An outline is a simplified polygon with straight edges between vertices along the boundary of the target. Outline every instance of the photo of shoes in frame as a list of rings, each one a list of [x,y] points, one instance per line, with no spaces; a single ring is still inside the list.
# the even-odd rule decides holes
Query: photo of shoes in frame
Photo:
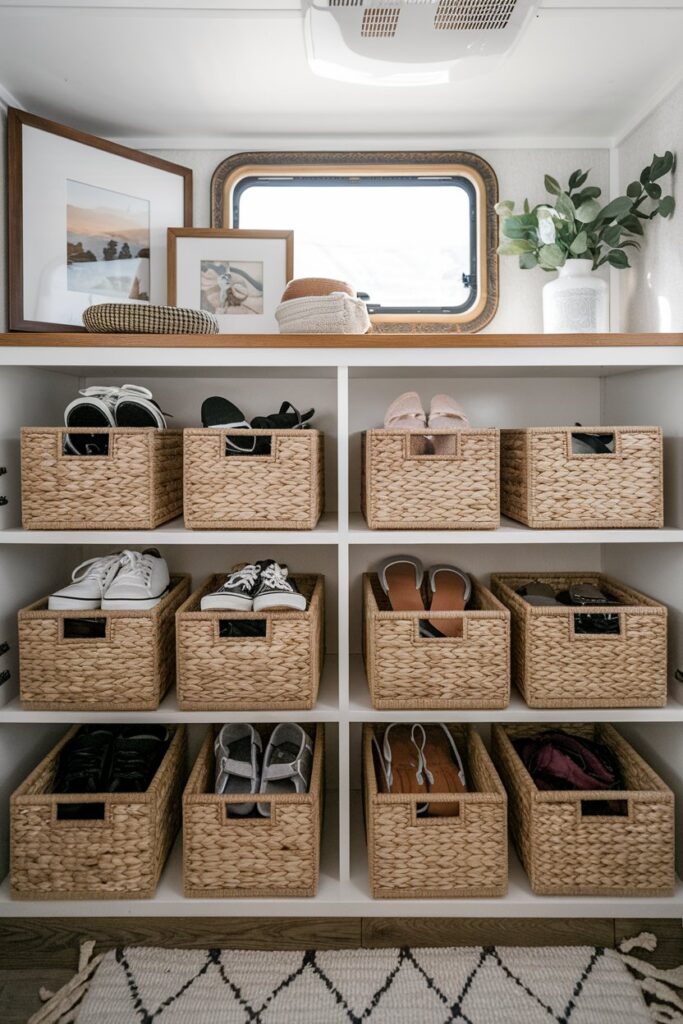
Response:
[[[16,331],[70,332],[83,331],[83,312],[91,306],[104,303],[165,305],[166,301],[166,250],[168,226],[192,223],[192,170],[17,109],[8,109],[8,199],[9,327]]]
[[[220,332],[228,334],[255,334],[280,333],[275,313],[287,284],[293,278],[293,231],[168,228],[168,303],[209,313],[217,318]]]

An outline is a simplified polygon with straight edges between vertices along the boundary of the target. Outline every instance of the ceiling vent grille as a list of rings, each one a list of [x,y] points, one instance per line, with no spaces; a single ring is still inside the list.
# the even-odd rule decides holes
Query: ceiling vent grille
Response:
[[[364,0],[329,0],[329,7],[362,7],[364,3]]]
[[[439,0],[434,20],[434,29],[439,30],[482,31],[480,30],[501,30],[506,28],[518,0]]]
[[[395,36],[401,11],[399,7],[374,7],[364,8],[361,29],[361,37],[389,38]]]

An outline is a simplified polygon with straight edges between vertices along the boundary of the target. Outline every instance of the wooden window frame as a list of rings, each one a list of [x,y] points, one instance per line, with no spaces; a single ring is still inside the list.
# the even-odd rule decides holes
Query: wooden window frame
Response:
[[[458,151],[433,152],[272,152],[235,154],[223,160],[213,174],[211,186],[211,221],[214,228],[233,228],[233,198],[236,187],[242,180],[256,175],[285,176],[294,174],[298,176],[349,175],[388,176],[458,175],[466,178],[474,187],[477,199],[477,299],[470,308],[460,313],[381,313],[372,315],[373,330],[380,333],[474,333],[483,329],[494,317],[498,304],[498,225],[494,207],[498,200],[498,185],[495,173],[487,161],[475,154]]]

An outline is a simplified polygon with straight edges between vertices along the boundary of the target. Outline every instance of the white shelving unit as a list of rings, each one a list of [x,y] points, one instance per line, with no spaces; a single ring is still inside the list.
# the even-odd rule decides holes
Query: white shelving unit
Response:
[[[631,344],[485,347],[483,337],[454,347],[389,348],[279,347],[172,347],[65,344],[9,344],[7,335],[0,351],[0,465],[8,470],[0,478],[0,565],[0,642],[10,646],[0,657],[0,673],[11,673],[0,687],[0,797],[3,809],[0,836],[0,875],[7,870],[7,797],[70,722],[111,720],[188,722],[193,751],[209,722],[235,720],[326,722],[329,736],[327,796],[320,891],[314,899],[183,900],[179,846],[171,856],[154,900],[12,902],[7,879],[0,888],[0,916],[290,916],[683,917],[683,884],[672,899],[534,897],[512,851],[509,894],[503,899],[374,901],[370,897],[360,801],[360,731],[362,722],[423,719],[477,722],[485,737],[493,721],[612,721],[671,784],[683,809],[683,687],[673,676],[683,664],[683,421],[683,346]],[[159,546],[173,570],[191,572],[194,583],[240,559],[271,553],[297,570],[325,572],[327,588],[327,655],[319,702],[312,712],[181,713],[171,692],[157,711],[123,714],[32,712],[22,709],[17,694],[16,609],[55,587],[78,560],[116,546]],[[671,692],[666,708],[544,712],[528,708],[516,693],[505,711],[376,712],[371,707],[360,654],[360,575],[391,550],[417,553],[425,563],[448,560],[486,580],[493,570],[603,569],[665,602],[670,608]],[[316,425],[325,431],[327,511],[315,531],[190,531],[179,518],[153,531],[24,531],[20,526],[18,432],[22,425],[59,424],[66,404],[80,386],[95,382],[141,382],[151,387],[163,408],[174,412],[173,426],[197,426],[201,399],[214,392],[231,397],[251,416],[290,400],[299,407],[316,406]],[[439,390],[457,395],[475,426],[656,423],[663,427],[666,439],[666,527],[662,530],[533,530],[506,520],[497,531],[369,531],[359,511],[360,431],[381,422],[388,400],[414,386],[427,402]],[[678,811],[679,873],[683,874],[683,810]]]

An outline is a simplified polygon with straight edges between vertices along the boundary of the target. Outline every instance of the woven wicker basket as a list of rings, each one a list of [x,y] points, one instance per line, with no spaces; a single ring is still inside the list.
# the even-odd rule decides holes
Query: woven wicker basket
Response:
[[[370,529],[496,529],[500,522],[499,479],[499,433],[498,429],[429,430],[429,435],[447,439],[452,454],[430,455],[417,454],[426,431],[373,429],[365,432],[362,438],[362,473],[361,496],[362,510]]]
[[[302,897],[315,895],[319,881],[321,828],[323,807],[323,763],[324,731],[322,725],[304,726],[309,735],[315,734],[313,763],[309,792],[300,794],[285,794],[259,798],[271,806],[271,817],[228,817],[228,804],[253,802],[249,795],[228,797],[214,794],[214,730],[209,731],[193,768],[183,796],[183,882],[185,897],[227,898],[240,897]],[[264,750],[270,729],[258,727],[264,737]]]
[[[184,510],[186,527],[199,529],[313,529],[321,516],[324,504],[323,435],[317,430],[228,430],[192,428],[184,430]],[[241,446],[250,438],[271,438],[271,452],[265,455],[226,455],[226,438],[238,436]]]
[[[507,573],[491,575],[491,586],[494,593],[510,610],[512,617],[512,677],[530,708],[662,707],[667,701],[667,610],[665,606],[623,584],[599,573]],[[579,582],[592,583],[622,602],[621,606],[587,607],[541,607],[531,605],[514,591],[529,579],[548,583],[557,591]],[[620,616],[619,634],[613,635],[575,633],[575,616],[588,613],[612,612]]]
[[[324,649],[324,576],[294,574],[293,578],[308,601],[306,611],[280,610],[262,612],[200,611],[201,596],[215,590],[224,582],[227,572],[210,577],[178,610],[176,620],[178,706],[184,710],[202,710],[313,709],[317,699]],[[220,637],[220,622],[246,620],[265,622],[265,637]]]
[[[374,898],[454,898],[482,896],[504,896],[507,890],[507,796],[481,738],[472,727],[449,726],[465,762],[470,792],[457,797],[459,812],[457,816],[416,816],[417,805],[426,802],[422,795],[378,793],[372,749],[373,726],[366,723],[363,727],[363,761],[365,814],[371,891]],[[439,794],[430,798],[430,803],[454,802],[453,794]]]
[[[508,706],[510,693],[510,614],[489,590],[473,578],[471,607],[463,612],[432,613],[428,612],[392,611],[375,573],[364,575],[364,658],[373,708],[381,709],[499,709]],[[462,636],[453,638],[424,638],[419,636],[419,621],[428,618],[432,620],[458,618],[462,620]]]
[[[189,576],[175,576],[171,582],[171,589],[157,606],[147,611],[50,611],[46,597],[18,612],[21,700],[25,707],[37,710],[131,711],[155,709],[174,680],[175,674],[175,611],[186,599],[189,592]],[[72,638],[68,636],[70,622],[95,618],[104,622],[104,637]]]
[[[186,776],[186,729],[177,725],[170,745],[152,782],[144,793],[58,794],[51,793],[60,749],[80,728],[74,726],[13,794],[10,803],[10,876],[13,897],[23,899],[124,899],[152,897],[180,824],[182,790]],[[60,820],[59,806],[74,804],[98,804],[104,812],[101,820]]]
[[[663,527],[662,432],[658,427],[549,427],[501,431],[501,512],[533,528],[657,528]],[[614,435],[614,454],[572,454],[572,434],[588,432],[610,433]]]
[[[182,513],[182,432],[178,430],[160,430],[153,428],[113,428],[107,429],[23,428],[21,432],[22,522],[25,529],[151,529]],[[93,434],[108,435],[108,454],[100,456],[76,456],[64,454],[63,445],[65,434]]]
[[[511,834],[534,893],[541,895],[665,896],[674,892],[674,795],[664,783],[612,726],[600,723],[563,725],[520,724],[492,727],[493,758],[508,793]],[[605,742],[619,759],[627,788],[624,792],[609,791],[609,799],[623,801],[624,816],[594,816],[584,814],[587,802],[605,799],[605,791],[542,791],[537,788],[511,743],[511,739],[537,734],[540,730],[556,728],[586,738]]]

